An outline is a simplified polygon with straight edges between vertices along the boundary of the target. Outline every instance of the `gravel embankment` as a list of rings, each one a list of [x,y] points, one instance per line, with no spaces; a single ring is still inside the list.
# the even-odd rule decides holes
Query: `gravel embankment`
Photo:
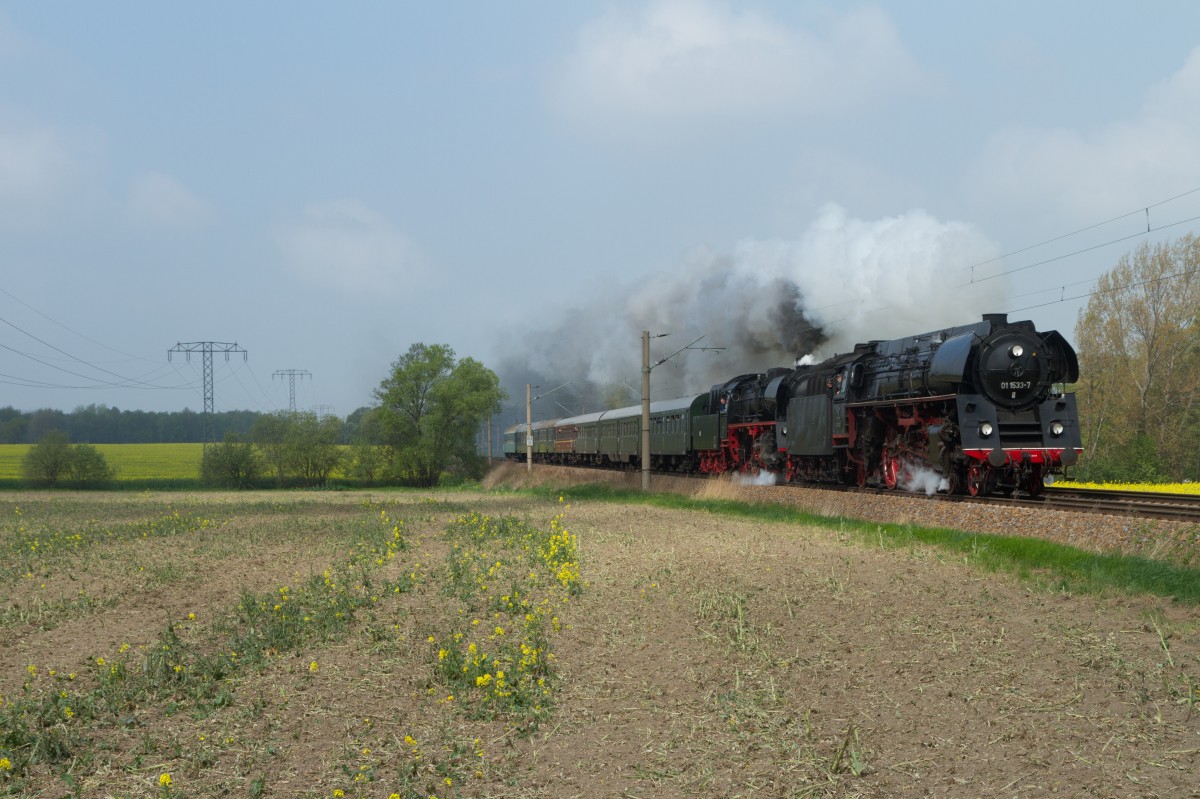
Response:
[[[1193,563],[1200,555],[1200,525],[1133,517],[1002,506],[969,501],[951,502],[910,494],[881,495],[786,486],[741,486],[726,478],[706,480],[677,477],[654,476],[652,490],[669,491],[704,498],[735,499],[750,502],[771,502],[787,504],[813,513],[887,523],[911,523],[915,525],[1003,535],[1038,537],[1097,552],[1118,552]],[[629,488],[640,488],[640,474],[535,465],[531,475],[523,465],[501,464],[490,473],[486,484],[518,487],[532,485],[571,485],[599,483]]]

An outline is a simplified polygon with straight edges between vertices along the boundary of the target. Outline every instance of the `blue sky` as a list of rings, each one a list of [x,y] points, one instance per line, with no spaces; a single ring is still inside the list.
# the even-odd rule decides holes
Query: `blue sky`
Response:
[[[92,403],[155,410],[202,407],[199,362],[165,356],[176,342],[238,342],[250,355],[216,363],[216,408],[286,408],[288,388],[276,370],[306,369],[313,377],[297,384],[297,406],[329,405],[341,416],[366,403],[393,361],[414,342],[443,343],[500,371],[516,394],[525,381],[606,385],[637,380],[640,330],[672,333],[654,344],[659,358],[701,336],[721,353],[683,353],[656,373],[655,396],[702,390],[715,378],[792,361],[798,340],[779,335],[781,305],[795,306],[825,335],[813,354],[830,355],[861,340],[914,333],[1002,310],[1072,336],[1081,294],[1129,248],[1195,230],[1190,222],[1103,247],[1146,228],[1144,212],[1012,256],[1015,251],[1149,206],[1152,228],[1199,216],[1200,159],[1200,4],[1083,2],[725,3],[713,2],[313,3],[0,3],[0,406],[71,408]],[[567,406],[587,398],[562,391]]]

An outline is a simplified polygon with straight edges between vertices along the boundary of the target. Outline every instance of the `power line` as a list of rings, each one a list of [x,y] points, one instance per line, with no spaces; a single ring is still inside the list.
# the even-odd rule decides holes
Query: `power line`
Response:
[[[133,355],[112,347],[78,332],[29,304],[7,290],[0,288],[0,292],[24,307],[70,333],[103,348],[122,355],[129,359],[155,363],[150,357]]]
[[[250,374],[252,379],[259,393],[267,403],[267,406],[261,406],[265,411],[268,407],[273,408],[278,408],[278,403],[274,397],[270,396],[257,379],[257,374],[251,369]]]
[[[1105,221],[1093,224],[1065,234],[1060,235],[1036,244],[1030,245],[1014,251],[965,267],[970,269],[972,274],[972,282],[974,282],[974,268],[985,265],[1065,239],[1144,212],[1148,215],[1149,209],[1161,206],[1195,193],[1200,192],[1200,186],[1175,196],[1120,215]],[[1148,223],[1146,232],[1150,232]]]
[[[268,412],[267,408],[257,401],[246,388],[245,384],[241,380],[239,376],[239,372],[248,368],[244,366],[239,368],[235,366],[231,371],[231,375],[238,384],[249,401],[256,405],[260,412]],[[251,369],[250,373],[253,377],[253,372]]]
[[[1117,292],[1140,287],[1163,281],[1187,276],[1200,272],[1200,267],[1183,271],[1146,280],[1105,289],[1100,289],[1076,296],[1070,297],[1065,297],[1066,286],[1061,287],[1065,296],[1061,299],[1010,310],[1008,314],[1043,307],[1062,302],[1088,298],[1098,295]],[[1053,287],[1046,291],[1054,291]],[[1069,285],[1082,285],[1078,283]]]
[[[1200,216],[1196,216],[1170,223],[1116,239],[1030,264],[994,274],[977,280],[972,275],[972,280],[964,286],[982,283],[993,279],[1057,261],[1061,260],[1115,244],[1137,238],[1172,227],[1200,220]]]
[[[102,385],[130,388],[139,386],[145,388],[158,390],[180,388],[176,386],[164,386],[147,383],[137,378],[130,378],[112,371],[88,362],[49,343],[7,320],[0,316],[0,323],[7,325],[37,342],[65,356],[71,360],[93,369],[120,379],[121,383],[115,383],[75,372],[17,349],[1,344],[0,347],[56,370],[65,372],[74,376],[93,381]]]
[[[1003,255],[965,267],[972,271],[972,280],[956,287],[963,288],[979,285],[996,278],[1055,262],[1161,231],[1200,220],[1199,215],[1153,227],[1148,224],[1146,230],[1029,264],[994,274],[984,278],[974,279],[974,268],[1049,244],[1139,213],[1147,213],[1151,209],[1199,192],[1200,187],[1188,191],[1099,223],[1094,224]],[[1058,289],[1063,290],[1060,299],[1014,309],[1008,312],[1013,313],[1087,298],[1101,292],[1092,292],[1069,297],[1065,295],[1066,287],[1093,283],[1094,279],[1075,283],[1062,287],[1054,287],[1017,296],[1030,296]],[[829,304],[821,308],[829,308],[862,301],[858,299],[851,299]],[[890,305],[886,305],[862,312],[867,315],[897,307]],[[847,317],[820,325],[820,329],[826,329]]]

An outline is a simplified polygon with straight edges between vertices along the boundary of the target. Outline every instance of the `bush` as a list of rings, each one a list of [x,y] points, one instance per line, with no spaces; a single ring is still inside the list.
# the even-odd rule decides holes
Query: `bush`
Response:
[[[382,447],[365,442],[356,442],[351,448],[346,470],[347,477],[365,484],[374,484],[382,475],[387,464],[387,457]]]
[[[67,476],[70,462],[70,444],[66,434],[57,430],[51,430],[39,442],[31,447],[22,459],[22,474],[25,480],[34,485],[45,486],[54,486]]]
[[[22,475],[27,482],[36,486],[52,487],[65,484],[82,488],[95,488],[104,486],[114,478],[116,472],[108,464],[103,454],[90,444],[71,445],[65,433],[56,430],[48,433],[28,451],[22,460]]]
[[[1077,479],[1093,482],[1155,483],[1166,481],[1169,477],[1152,440],[1148,436],[1142,435],[1134,438],[1114,451],[1100,458],[1087,461],[1072,474]]]
[[[78,487],[91,488],[101,487],[108,484],[115,476],[115,470],[107,464],[106,457],[90,444],[78,444],[71,447],[67,471],[67,477],[70,482]]]
[[[230,488],[252,488],[262,473],[262,464],[252,444],[233,433],[227,433],[223,442],[205,447],[202,459],[201,474],[203,482],[209,485]]]

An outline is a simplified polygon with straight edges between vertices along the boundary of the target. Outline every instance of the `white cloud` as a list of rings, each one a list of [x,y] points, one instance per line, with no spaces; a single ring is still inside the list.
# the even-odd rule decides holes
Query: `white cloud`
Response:
[[[1196,124],[1200,123],[1200,53],[1200,47],[1196,47],[1189,54],[1182,67],[1170,77],[1149,91],[1144,108],[1145,115],[1149,117],[1160,117],[1184,120]]]
[[[0,211],[9,223],[18,223],[40,218],[48,206],[67,186],[73,170],[72,159],[66,147],[57,134],[47,129],[27,128],[6,128],[0,124]]]
[[[1191,51],[1182,68],[1162,83],[1149,90],[1140,112],[1130,119],[1115,121],[1093,130],[1010,128],[997,132],[988,140],[968,175],[973,188],[986,197],[1026,204],[1045,203],[1069,221],[1089,221],[1200,185],[1200,47]]]
[[[347,294],[393,298],[401,295],[421,276],[426,260],[419,247],[397,228],[365,205],[355,200],[339,200],[311,206],[305,210],[303,221],[283,228],[276,233],[276,242],[284,256],[286,266],[297,278],[314,285],[332,288]]]
[[[557,102],[564,113],[582,123],[620,127],[633,123],[704,120],[732,115],[812,116],[855,109],[892,92],[912,90],[923,82],[921,71],[901,43],[888,17],[874,6],[856,10],[834,19],[829,31],[823,35],[786,25],[751,11],[732,10],[716,3],[655,0],[637,15],[612,11],[584,28],[554,87]]]
[[[169,175],[155,172],[143,175],[133,185],[129,202],[129,212],[136,223],[177,228],[197,227],[207,221],[210,216],[210,209],[206,203],[177,180]]]

